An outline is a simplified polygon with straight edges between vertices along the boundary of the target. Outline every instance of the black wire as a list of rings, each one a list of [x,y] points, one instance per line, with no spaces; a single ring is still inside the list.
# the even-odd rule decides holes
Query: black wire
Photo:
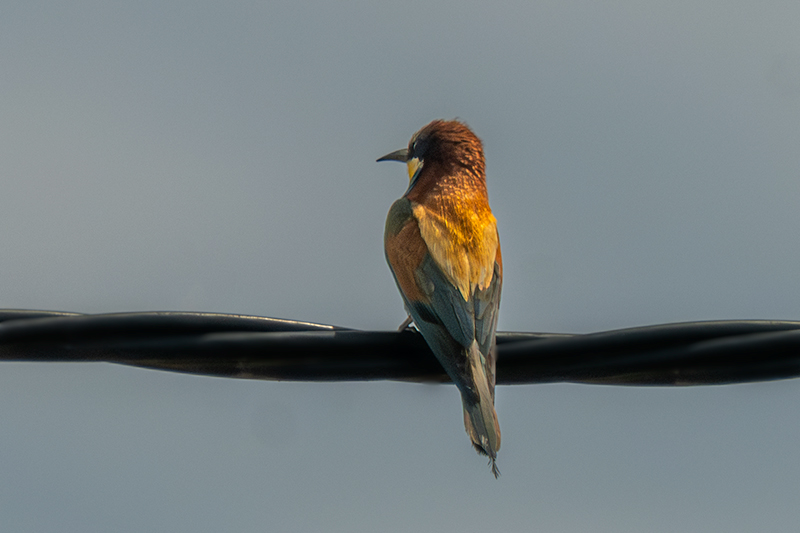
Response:
[[[360,380],[449,381],[420,334],[413,330],[376,332],[262,317],[223,314],[168,312],[86,315],[74,313],[22,310],[0,310],[0,361],[102,361],[155,369],[234,378],[315,381]],[[800,322],[778,321],[720,321],[659,325],[580,335],[498,332],[497,384],[522,384],[556,382],[577,382],[622,385],[691,385],[735,383],[799,377],[800,371]]]

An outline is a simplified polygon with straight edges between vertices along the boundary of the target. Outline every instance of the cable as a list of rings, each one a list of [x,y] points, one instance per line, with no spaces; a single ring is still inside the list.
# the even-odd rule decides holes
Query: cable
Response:
[[[448,382],[446,375],[419,333],[412,329],[401,331],[364,331],[289,320],[229,314],[166,312],[85,315],[74,313],[25,310],[0,310],[0,361],[82,362],[101,361],[147,368],[231,378],[312,381],[398,380],[418,382]],[[800,377],[800,321],[712,321],[660,325],[578,335],[543,333],[497,333],[497,383],[501,385],[561,382],[572,382],[617,385],[699,385],[736,383]]]

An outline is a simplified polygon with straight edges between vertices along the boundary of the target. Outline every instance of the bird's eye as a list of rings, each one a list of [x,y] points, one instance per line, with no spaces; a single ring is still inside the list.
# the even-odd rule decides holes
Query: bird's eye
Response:
[[[425,137],[415,138],[411,145],[410,152],[409,156],[423,159],[428,146],[427,138]]]

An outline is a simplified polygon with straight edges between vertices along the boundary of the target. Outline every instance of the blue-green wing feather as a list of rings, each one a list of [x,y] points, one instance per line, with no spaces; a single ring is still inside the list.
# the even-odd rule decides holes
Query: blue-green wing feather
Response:
[[[418,285],[430,299],[430,303],[416,302],[406,302],[408,310],[417,327],[424,336],[450,377],[469,399],[476,400],[477,394],[464,352],[477,340],[487,376],[491,376],[490,389],[494,390],[494,337],[501,282],[497,266],[490,286],[483,290],[475,290],[468,301],[464,300],[460,292],[446,277],[430,256],[426,256],[416,274]]]
[[[475,338],[478,344],[480,352],[485,359],[484,366],[486,373],[489,378],[489,383],[492,396],[494,395],[496,352],[495,338],[502,283],[502,275],[500,266],[495,262],[493,278],[488,288],[481,290],[476,290],[473,295],[475,318]]]

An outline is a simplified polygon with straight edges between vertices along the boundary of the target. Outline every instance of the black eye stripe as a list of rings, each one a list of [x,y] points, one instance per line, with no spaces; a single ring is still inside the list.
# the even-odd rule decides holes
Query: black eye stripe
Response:
[[[424,158],[429,147],[429,139],[426,135],[422,135],[413,139],[412,144],[411,142],[410,156],[422,159]]]

